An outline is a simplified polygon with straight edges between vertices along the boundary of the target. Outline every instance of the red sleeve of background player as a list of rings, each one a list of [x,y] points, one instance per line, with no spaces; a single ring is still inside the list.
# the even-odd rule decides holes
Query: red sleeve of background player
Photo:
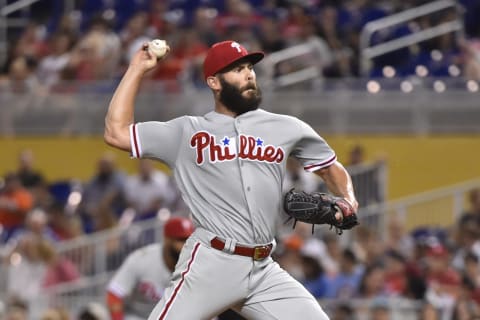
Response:
[[[112,320],[122,320],[124,319],[123,300],[122,298],[109,291],[107,291],[107,304],[111,317]]]

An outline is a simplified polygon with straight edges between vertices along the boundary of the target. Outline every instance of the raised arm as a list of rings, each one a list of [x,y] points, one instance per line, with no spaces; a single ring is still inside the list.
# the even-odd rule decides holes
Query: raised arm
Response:
[[[336,196],[345,198],[352,206],[356,212],[358,209],[358,203],[355,197],[353,185],[349,174],[340,162],[336,161],[331,165],[325,168],[316,171],[314,172],[324,180],[329,191]]]
[[[155,67],[157,63],[157,58],[148,53],[147,48],[149,44],[144,44],[142,48],[135,53],[126,72],[116,90],[111,100],[105,120],[105,125],[104,138],[106,143],[114,147],[127,151],[131,151],[130,142],[129,127],[134,121],[134,105],[136,96],[138,92],[141,81],[145,73]]]

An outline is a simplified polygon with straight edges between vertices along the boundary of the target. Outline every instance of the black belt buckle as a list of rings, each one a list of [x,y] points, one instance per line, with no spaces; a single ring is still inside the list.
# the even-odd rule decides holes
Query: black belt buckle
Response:
[[[255,261],[259,261],[264,259],[269,256],[270,251],[271,249],[270,245],[263,245],[265,246],[260,246],[254,247],[254,253],[253,258]]]

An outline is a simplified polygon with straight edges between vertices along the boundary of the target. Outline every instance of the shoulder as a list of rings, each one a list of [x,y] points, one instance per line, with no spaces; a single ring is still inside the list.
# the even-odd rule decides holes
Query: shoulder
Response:
[[[258,109],[254,111],[253,111],[251,115],[252,117],[259,118],[267,120],[275,121],[279,121],[287,123],[301,123],[302,121],[296,117],[289,115],[276,113],[264,110],[265,109]]]

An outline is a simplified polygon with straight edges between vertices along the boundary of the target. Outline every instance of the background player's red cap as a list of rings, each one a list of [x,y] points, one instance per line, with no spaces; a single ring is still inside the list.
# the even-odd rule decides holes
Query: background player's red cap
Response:
[[[208,50],[207,55],[204,61],[203,68],[204,76],[205,80],[209,77],[214,75],[231,64],[239,60],[244,58],[248,60],[254,65],[264,58],[264,53],[259,51],[250,53],[242,46],[236,42],[230,40],[221,42],[215,44]]]
[[[167,237],[177,239],[186,239],[191,235],[194,230],[194,226],[191,220],[183,217],[172,217],[165,223],[164,228],[164,236]]]

